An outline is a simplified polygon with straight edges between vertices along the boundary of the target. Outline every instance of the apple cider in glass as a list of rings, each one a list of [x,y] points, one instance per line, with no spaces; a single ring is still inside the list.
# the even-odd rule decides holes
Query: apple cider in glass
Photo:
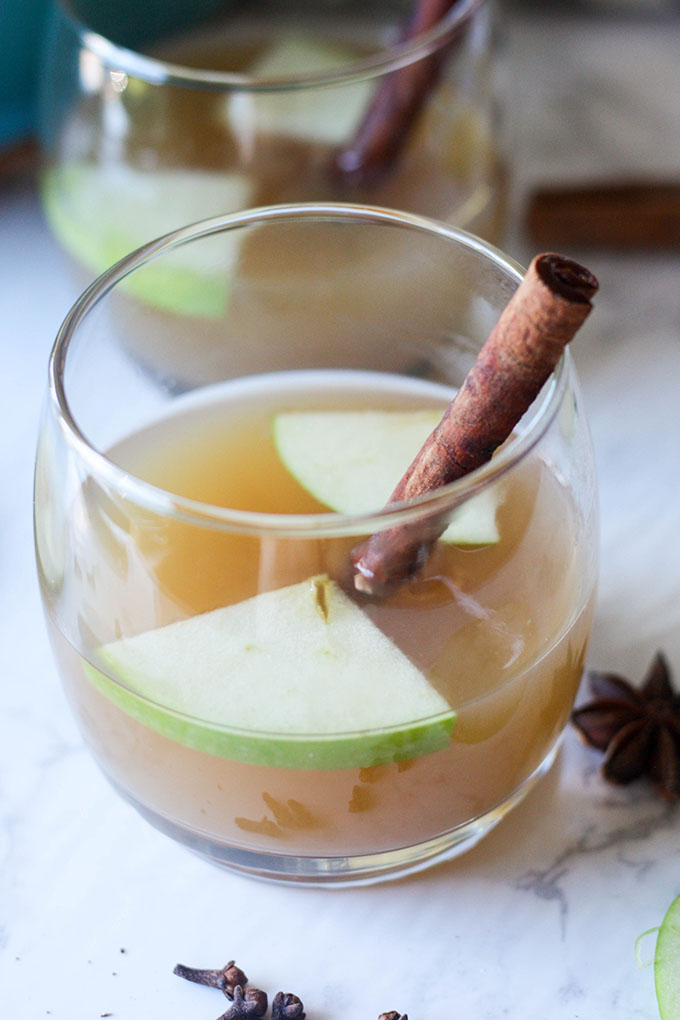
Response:
[[[174,4],[152,21],[140,17],[139,5],[123,0],[114,5],[94,0],[57,0],[51,16],[41,100],[45,170],[42,193],[48,222],[66,251],[89,278],[153,237],[202,218],[266,204],[302,201],[349,201],[400,208],[446,220],[498,242],[504,218],[506,189],[493,32],[493,3],[466,0],[411,38],[403,38],[417,3],[410,0],[237,0],[226,5],[210,0]],[[399,145],[366,170],[337,160],[352,148],[375,97],[404,67],[431,80],[411,116],[385,132],[399,139]]]
[[[99,283],[67,320],[53,356],[53,401],[48,400],[36,474],[36,544],[50,631],[64,686],[95,759],[120,793],[157,827],[213,860],[251,874],[307,882],[347,883],[402,873],[468,848],[516,803],[550,764],[579,683],[591,621],[596,558],[593,462],[569,357],[487,467],[412,505],[382,510],[394,486],[436,424],[521,275],[492,248],[440,224],[387,211],[303,206],[226,217],[216,237],[255,229],[258,245],[274,249],[292,224],[310,249],[305,281],[314,295],[314,252],[334,230],[347,237],[377,230],[386,249],[407,237],[417,279],[386,347],[379,309],[390,292],[386,276],[360,274],[344,311],[347,342],[330,361],[327,330],[335,338],[338,322],[325,323],[318,301],[287,366],[278,346],[274,371],[247,371],[179,394],[126,361],[106,305],[118,299],[137,315],[140,290],[127,297],[125,270],[144,275],[147,252]],[[402,517],[417,521],[434,505],[446,513],[446,527],[420,572],[383,599],[357,595],[348,579],[353,548]],[[214,223],[159,245],[155,262],[172,256],[173,245],[214,243]],[[225,342],[239,347],[240,314],[235,306],[223,316]],[[280,335],[302,321],[298,301],[281,302]],[[447,287],[451,303],[438,301],[429,287]],[[429,266],[438,265],[429,278],[417,272],[422,257]]]

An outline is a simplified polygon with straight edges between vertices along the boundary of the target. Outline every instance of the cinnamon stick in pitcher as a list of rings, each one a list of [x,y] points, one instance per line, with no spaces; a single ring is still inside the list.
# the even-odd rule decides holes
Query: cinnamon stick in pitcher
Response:
[[[591,310],[591,299],[599,285],[593,274],[572,260],[550,252],[534,257],[525,277],[506,307],[451,404],[390,497],[389,505],[428,494],[485,464],[507,438],[540,391],[557,364],[563,352]],[[414,575],[425,562],[433,546],[448,524],[446,516],[439,513],[424,521],[401,525],[375,534],[352,552],[355,590],[374,597],[383,597]]]
[[[351,184],[368,183],[377,177],[397,159],[411,127],[439,76],[445,48],[386,75],[379,85],[354,137],[347,147],[335,154],[332,168],[335,175]],[[399,42],[404,43],[431,29],[453,8],[465,0],[418,0],[407,24],[400,35]],[[458,34],[464,32],[467,18],[458,25]]]

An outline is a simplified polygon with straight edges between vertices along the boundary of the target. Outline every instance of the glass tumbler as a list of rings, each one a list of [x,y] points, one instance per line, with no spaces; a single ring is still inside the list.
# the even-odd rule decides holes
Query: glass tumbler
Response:
[[[571,358],[568,353],[507,442],[483,468],[419,500],[384,508],[389,494],[464,377],[522,275],[520,267],[483,241],[442,223],[393,210],[312,203],[262,208],[208,220],[149,243],[96,280],[68,313],[53,350],[36,470],[36,547],[45,611],[61,679],[88,746],[112,785],[153,825],[210,860],[247,874],[302,883],[343,884],[402,874],[464,851],[496,824],[550,766],[580,679],[591,621],[597,565],[596,494],[591,447]],[[143,296],[178,284],[190,265],[193,283],[212,292],[222,348],[220,379],[179,389],[125,355],[124,337],[147,330],[161,351],[172,317],[155,318]],[[346,580],[352,550],[368,536],[399,524],[427,520],[435,510],[449,525],[417,575],[382,600],[358,596]],[[195,337],[177,328],[170,338],[177,360],[194,358]]]
[[[45,158],[42,192],[46,216],[57,238],[81,271],[83,284],[150,238],[202,218],[271,203],[338,200],[392,206],[446,220],[497,241],[503,218],[505,196],[492,6],[489,0],[463,0],[433,23],[412,20],[413,9],[445,10],[446,5],[397,0],[172,0],[152,10],[134,0],[56,0],[45,41],[41,95],[41,135]]]

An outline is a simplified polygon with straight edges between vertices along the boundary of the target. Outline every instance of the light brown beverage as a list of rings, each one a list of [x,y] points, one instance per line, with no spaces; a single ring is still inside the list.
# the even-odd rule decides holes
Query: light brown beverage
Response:
[[[455,66],[455,47],[450,48],[453,67],[438,80],[414,123],[408,127],[398,158],[357,184],[334,171],[334,155],[349,145],[382,80],[378,78],[317,93],[312,98],[288,92],[214,97],[212,102],[194,92],[184,91],[171,109],[173,134],[179,139],[186,165],[217,170],[247,166],[253,180],[249,206],[298,201],[360,201],[419,213],[457,224],[493,241],[499,241],[505,207],[505,176],[494,115],[487,105],[491,83],[483,80],[491,74],[488,66],[477,67],[467,82]],[[211,31],[195,33],[160,48],[156,55],[193,68],[212,69],[262,76],[301,75],[336,71],[376,55],[385,39],[384,27],[369,18],[352,26],[335,24],[331,18],[279,21],[270,17],[256,23],[215,25]],[[140,155],[149,147],[141,130],[137,141]],[[160,165],[176,165],[177,153],[168,153]]]
[[[351,201],[402,209],[451,222],[499,243],[505,208],[505,172],[500,147],[489,44],[488,10],[482,5],[461,37],[445,48],[441,74],[407,134],[398,159],[365,182],[350,183],[333,170],[335,155],[350,144],[384,75],[315,86],[262,90],[204,87],[199,77],[192,87],[151,83],[130,69],[108,72],[96,56],[84,48],[79,64],[82,94],[60,107],[57,142],[51,142],[44,188],[46,214],[62,245],[91,276],[150,239],[196,220],[240,209],[296,201]],[[203,28],[155,45],[153,58],[200,72],[244,74],[255,78],[303,78],[337,73],[388,50],[403,12],[377,9],[353,20],[345,13],[299,11],[291,4],[291,12],[255,12],[235,18],[232,12]]]
[[[211,857],[248,866],[248,853],[327,859],[404,853],[405,848],[447,842],[455,829],[462,840],[496,822],[545,765],[565,724],[581,674],[592,611],[591,569],[581,561],[578,516],[569,493],[540,454],[532,453],[496,484],[498,541],[473,548],[439,543],[420,576],[387,600],[360,606],[373,622],[427,678],[456,713],[454,728],[442,749],[405,759],[340,768],[304,768],[253,764],[197,749],[136,718],[91,680],[85,661],[102,668],[97,649],[103,644],[291,585],[324,572],[342,579],[356,534],[342,538],[262,538],[156,516],[115,497],[98,484],[85,483],[74,511],[81,521],[76,544],[72,600],[79,606],[78,633],[52,617],[52,633],[68,693],[99,763],[117,786],[154,823],[190,845],[209,846]],[[213,505],[284,515],[328,512],[284,466],[272,438],[272,416],[286,410],[414,409],[445,406],[445,388],[412,380],[354,372],[283,373],[219,386],[178,400],[175,414],[118,443],[109,456],[124,469],[167,491]]]

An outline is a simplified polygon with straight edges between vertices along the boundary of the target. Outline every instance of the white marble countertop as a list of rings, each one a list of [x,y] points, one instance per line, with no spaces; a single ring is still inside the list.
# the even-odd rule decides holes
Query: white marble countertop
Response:
[[[43,224],[33,188],[25,184],[0,192],[0,339],[3,388],[0,437],[0,629],[2,692],[0,703],[0,997],[2,1015],[13,1020],[89,1020],[108,1015],[124,1020],[211,1020],[228,1005],[217,992],[184,983],[171,974],[175,962],[217,967],[233,956],[260,987],[295,991],[304,999],[309,1020],[373,1020],[384,1010],[398,1008],[414,1020],[653,1020],[657,1015],[652,969],[637,969],[634,948],[636,935],[658,923],[680,888],[680,813],[654,797],[643,783],[623,791],[604,785],[595,759],[568,731],[559,760],[545,781],[485,841],[463,858],[409,879],[370,888],[328,891],[264,885],[214,869],[156,833],[110,790],[82,745],[60,690],[43,626],[33,562],[30,512],[32,463],[48,350],[73,295],[60,257]],[[601,587],[589,664],[619,670],[637,681],[656,648],[665,648],[680,682],[680,254],[618,255],[582,254],[602,281],[596,311],[575,345],[598,459],[602,515]],[[530,182],[645,170],[674,173],[680,165],[680,24],[598,23],[585,31],[581,20],[520,22],[510,24],[511,94],[521,97],[516,107],[515,157],[519,196]],[[509,246],[523,260],[531,253],[519,231]]]

